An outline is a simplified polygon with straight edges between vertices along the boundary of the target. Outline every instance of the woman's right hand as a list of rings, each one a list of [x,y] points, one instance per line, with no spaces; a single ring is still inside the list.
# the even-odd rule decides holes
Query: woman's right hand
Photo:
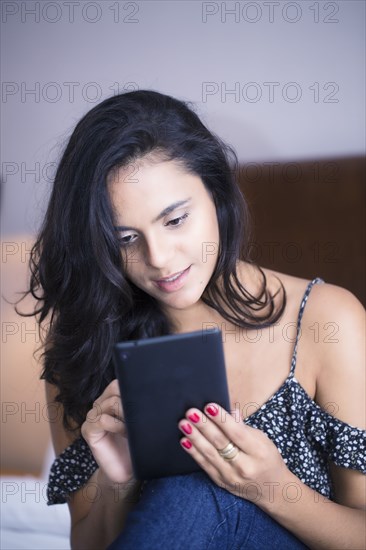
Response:
[[[93,404],[93,408],[88,413],[85,421],[81,427],[81,433],[88,444],[103,476],[112,483],[125,483],[133,479],[133,473],[125,423],[124,422],[122,405],[118,381],[115,379],[108,385],[104,391]]]

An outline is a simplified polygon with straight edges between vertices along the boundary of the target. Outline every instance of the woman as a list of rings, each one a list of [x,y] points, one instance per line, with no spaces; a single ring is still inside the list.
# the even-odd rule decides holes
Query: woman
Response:
[[[49,503],[68,502],[72,520],[72,548],[194,549],[251,548],[364,548],[365,449],[363,307],[350,292],[317,279],[309,281],[263,269],[248,260],[248,215],[245,202],[234,180],[235,154],[206,128],[188,105],[161,93],[141,90],[111,97],[92,109],[76,126],[59,164],[45,221],[31,255],[31,292],[39,301],[39,322],[51,321],[44,348],[44,371],[48,403],[57,404],[60,414],[51,427],[56,454],[49,481]],[[181,447],[201,465],[203,472],[140,483],[133,476],[119,391],[111,363],[111,350],[116,341],[198,330],[209,323],[221,328],[232,410],[223,412],[216,403],[186,411],[176,428],[182,432]],[[337,333],[329,340],[329,323]],[[319,342],[314,337],[314,327],[321,331]]]

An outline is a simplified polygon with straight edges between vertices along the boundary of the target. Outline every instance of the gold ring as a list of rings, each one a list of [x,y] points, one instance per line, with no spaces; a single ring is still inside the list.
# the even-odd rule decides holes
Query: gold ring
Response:
[[[218,454],[219,452],[220,456],[225,456],[227,454],[231,452],[234,447],[233,443],[231,442],[230,442],[222,449],[218,449]]]
[[[235,459],[239,453],[240,452],[238,448],[239,447],[234,446],[230,453],[229,453],[224,456],[223,455],[224,460],[229,461],[231,461]]]
[[[237,447],[231,442],[229,442],[223,449],[219,449],[218,452],[220,456],[226,460],[233,460],[237,455],[239,451],[238,447]]]

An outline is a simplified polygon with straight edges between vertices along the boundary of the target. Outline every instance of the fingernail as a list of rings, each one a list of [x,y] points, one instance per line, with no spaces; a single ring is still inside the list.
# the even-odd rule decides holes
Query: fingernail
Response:
[[[192,443],[188,440],[185,440],[181,442],[182,446],[184,446],[186,449],[190,449],[192,447]]]
[[[217,416],[219,410],[215,405],[211,405],[207,407],[206,410],[211,416]]]
[[[199,415],[197,413],[193,413],[189,415],[188,414],[188,418],[194,423],[198,423],[200,419]]]
[[[191,434],[192,433],[192,429],[191,425],[187,423],[188,424],[185,424],[181,425],[181,429],[187,434]]]

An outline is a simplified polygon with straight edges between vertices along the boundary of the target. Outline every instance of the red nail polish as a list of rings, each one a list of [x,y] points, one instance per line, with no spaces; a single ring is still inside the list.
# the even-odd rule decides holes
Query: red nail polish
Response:
[[[187,434],[191,434],[192,433],[192,429],[191,425],[187,423],[188,424],[185,424],[181,425],[182,430]]]
[[[182,446],[184,446],[186,449],[190,449],[192,447],[192,443],[188,440],[185,440],[181,442]]]
[[[199,415],[197,413],[193,413],[189,415],[188,414],[188,418],[194,423],[198,423],[200,419]]]
[[[206,410],[211,416],[217,416],[219,410],[215,405],[211,405],[207,407]]]

